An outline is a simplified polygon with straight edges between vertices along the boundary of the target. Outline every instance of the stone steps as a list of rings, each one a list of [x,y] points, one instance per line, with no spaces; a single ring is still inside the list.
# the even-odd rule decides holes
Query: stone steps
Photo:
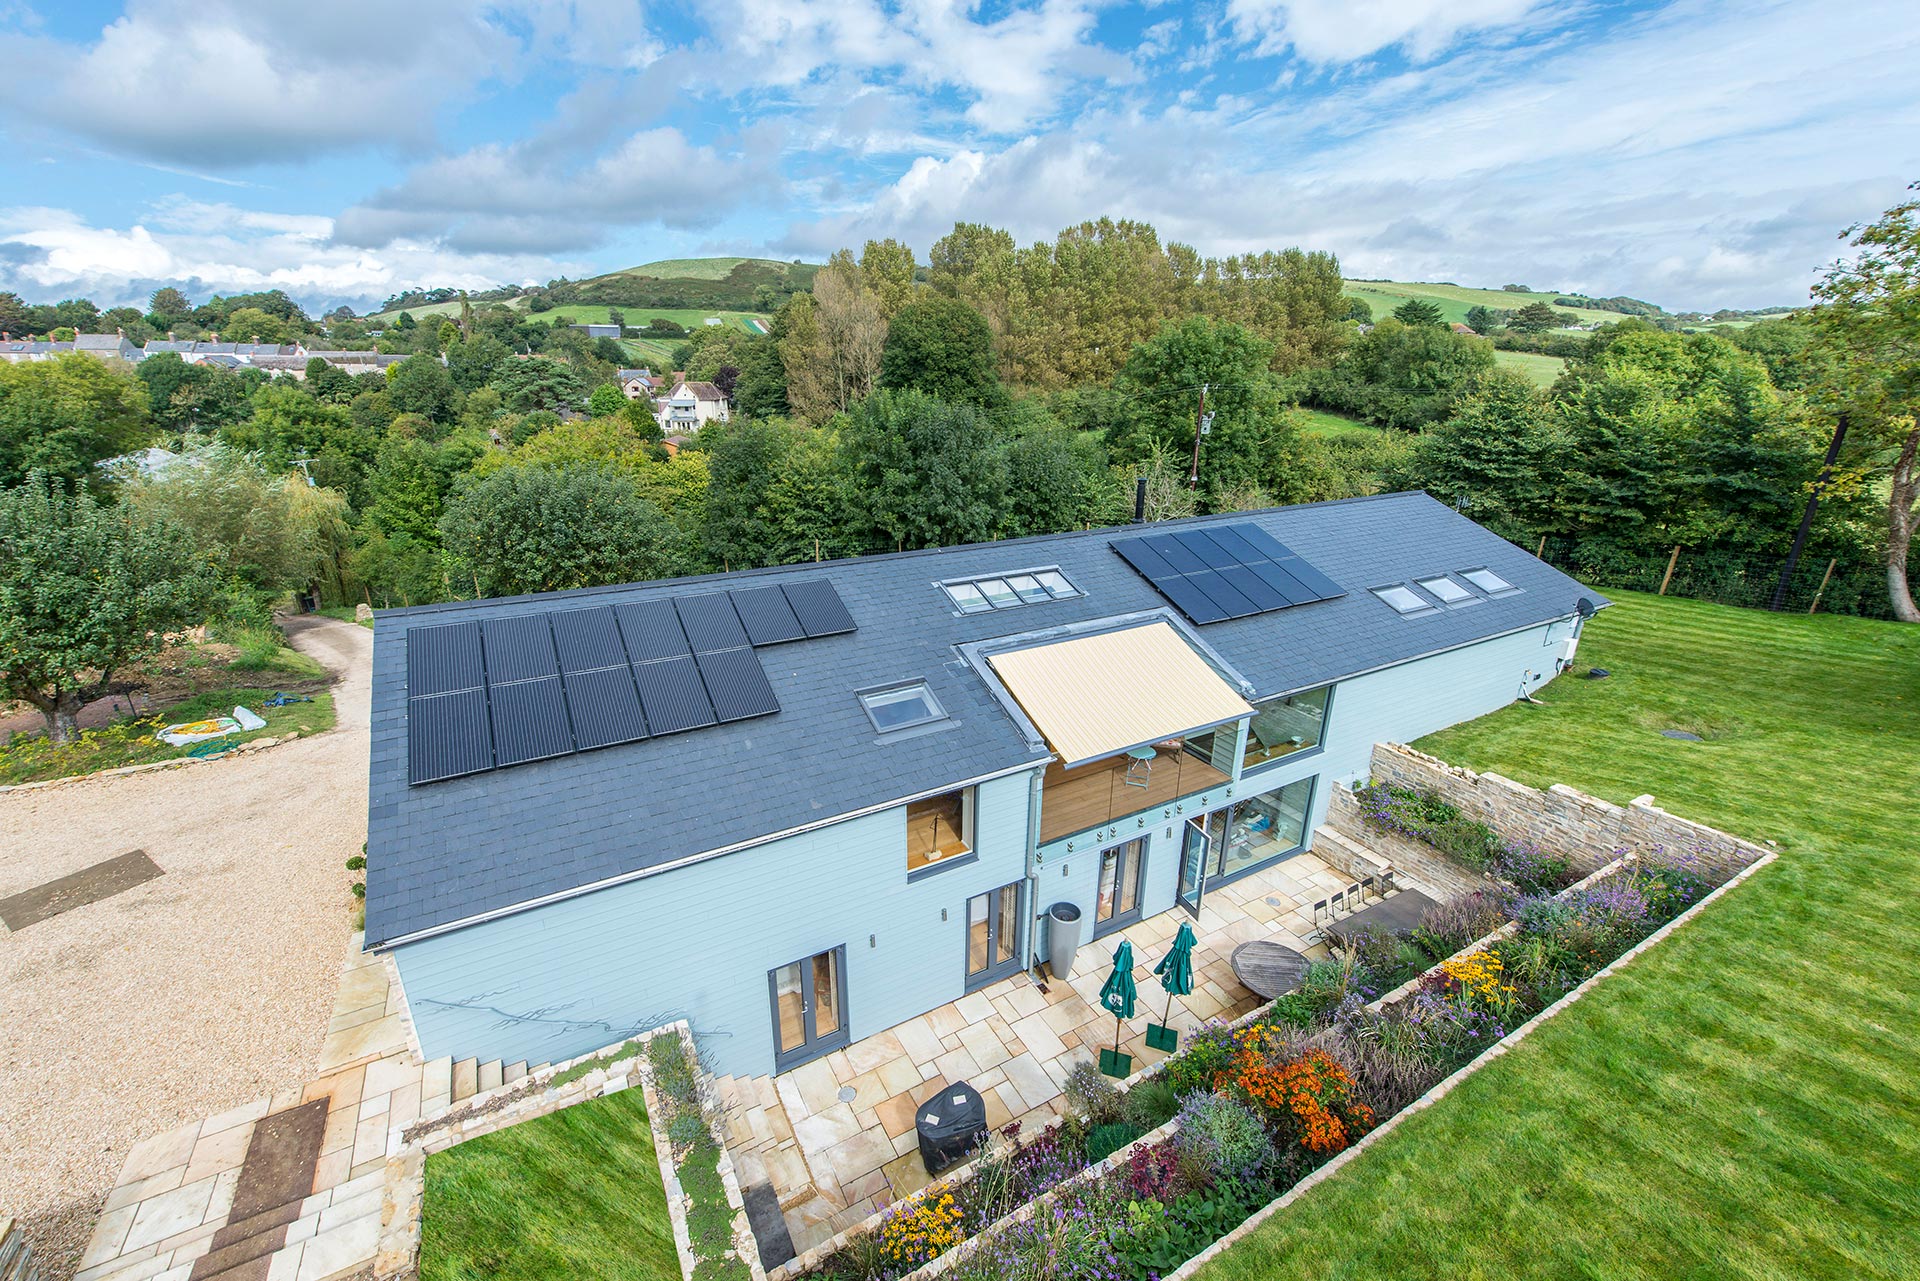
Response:
[[[428,1082],[436,1081],[436,1071],[446,1073],[449,1083],[446,1102],[450,1104],[459,1103],[475,1095],[513,1084],[551,1065],[543,1063],[529,1065],[525,1060],[508,1065],[499,1060],[482,1062],[473,1058],[455,1061],[449,1059],[435,1060],[425,1065]],[[423,1099],[436,1097],[423,1088]],[[435,1110],[423,1107],[423,1115],[430,1115]]]

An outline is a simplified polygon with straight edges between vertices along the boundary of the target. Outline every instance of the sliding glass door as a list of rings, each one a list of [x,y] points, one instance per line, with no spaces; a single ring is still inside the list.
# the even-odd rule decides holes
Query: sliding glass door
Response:
[[[845,1006],[845,948],[838,947],[771,970],[769,977],[775,1038],[775,1070],[784,1071],[849,1043]]]

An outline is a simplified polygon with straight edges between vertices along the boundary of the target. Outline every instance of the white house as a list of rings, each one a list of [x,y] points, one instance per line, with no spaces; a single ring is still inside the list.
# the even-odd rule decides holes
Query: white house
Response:
[[[668,434],[697,432],[701,426],[710,421],[729,421],[730,413],[727,397],[710,382],[683,381],[677,383],[663,403],[657,418],[663,432]]]

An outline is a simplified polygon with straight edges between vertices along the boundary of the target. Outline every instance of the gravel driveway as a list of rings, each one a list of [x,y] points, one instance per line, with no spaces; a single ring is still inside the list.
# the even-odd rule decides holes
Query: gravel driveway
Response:
[[[165,874],[123,893],[0,936],[0,1214],[21,1217],[49,1280],[69,1276],[129,1148],[145,1137],[307,1080],[328,1025],[351,924],[350,874],[343,864],[365,841],[371,629],[319,617],[301,617],[286,624],[293,644],[338,672],[336,730],[258,753],[188,767],[0,795],[0,898],[140,848]]]

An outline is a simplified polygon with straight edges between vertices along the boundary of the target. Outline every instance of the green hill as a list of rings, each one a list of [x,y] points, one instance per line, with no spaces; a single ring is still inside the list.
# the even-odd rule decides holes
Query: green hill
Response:
[[[789,294],[810,289],[820,264],[737,257],[660,260],[580,280],[553,283],[544,290],[551,312],[596,313],[589,318],[602,321],[607,307],[618,307],[628,313],[629,324],[644,325],[649,317],[664,315],[688,324],[698,324],[705,316],[718,315],[732,323],[743,317],[766,318]],[[459,312],[458,299],[406,308],[416,319]],[[505,304],[519,310],[529,310],[530,295],[524,294]],[[374,322],[391,321],[402,308],[369,315]]]
[[[1373,281],[1349,279],[1344,282],[1344,294],[1364,300],[1371,309],[1376,320],[1390,315],[1394,309],[1410,299],[1418,298],[1437,304],[1447,322],[1464,322],[1467,311],[1477,304],[1493,309],[1514,310],[1534,302],[1552,303],[1564,293],[1535,291],[1513,292],[1495,288],[1477,288],[1448,283]],[[1619,312],[1576,307],[1559,307],[1584,322],[1617,322],[1625,317]]]
[[[608,274],[673,279],[722,280],[741,266],[750,264],[780,270],[799,268],[811,274],[819,265],[755,258],[731,257],[658,260]]]

